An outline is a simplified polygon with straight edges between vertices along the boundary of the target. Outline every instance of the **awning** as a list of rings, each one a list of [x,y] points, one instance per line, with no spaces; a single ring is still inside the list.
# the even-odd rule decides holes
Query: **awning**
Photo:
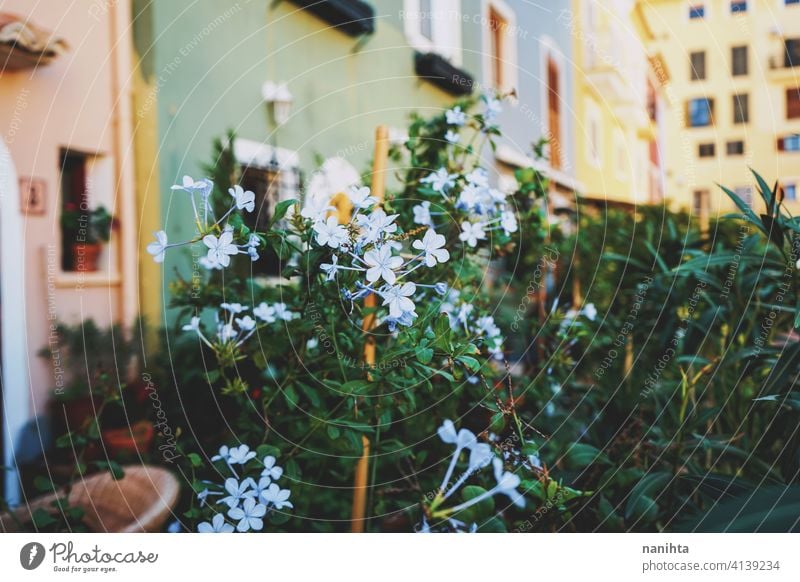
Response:
[[[24,17],[8,13],[0,13],[0,71],[33,68],[47,64],[60,55],[67,51],[68,45],[63,39],[57,38],[50,32],[38,27]]]

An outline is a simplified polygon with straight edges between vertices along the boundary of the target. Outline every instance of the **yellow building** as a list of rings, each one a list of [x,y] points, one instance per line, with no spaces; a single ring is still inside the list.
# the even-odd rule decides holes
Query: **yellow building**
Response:
[[[578,180],[585,185],[584,197],[595,202],[627,206],[661,202],[665,188],[663,165],[663,141],[667,102],[663,91],[668,78],[667,71],[657,53],[646,49],[643,39],[649,39],[650,30],[633,0],[573,0],[571,14],[561,20],[564,25],[570,27],[574,41],[575,105],[577,144],[575,157]]]
[[[800,64],[800,0],[638,0],[637,5],[653,34],[647,47],[664,55],[671,74],[666,90],[673,116],[667,124],[667,174],[674,187],[669,193],[674,206],[690,208],[700,219],[732,209],[733,205],[716,184],[722,184],[736,191],[748,202],[755,197],[754,181],[748,167],[755,169],[769,182],[781,179],[788,205],[798,210],[797,188],[800,183],[800,76]]]

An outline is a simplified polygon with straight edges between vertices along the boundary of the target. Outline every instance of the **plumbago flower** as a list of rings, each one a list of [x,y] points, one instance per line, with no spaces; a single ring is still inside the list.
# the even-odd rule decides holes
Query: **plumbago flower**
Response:
[[[269,304],[263,302],[254,308],[252,312],[255,318],[245,313],[250,308],[239,303],[221,303],[214,315],[214,334],[206,331],[200,316],[193,316],[188,324],[183,326],[182,330],[186,332],[195,333],[202,342],[219,354],[226,351],[234,352],[256,333],[272,324],[291,321],[299,317],[297,313],[290,311],[284,303]],[[237,463],[240,455],[235,451],[221,451],[219,457],[230,463]]]
[[[458,517],[488,517],[467,511],[496,495],[505,495],[516,507],[525,507],[525,501],[521,493],[517,490],[522,480],[516,474],[505,471],[502,460],[494,455],[492,448],[488,443],[479,442],[475,434],[464,428],[457,430],[452,420],[445,420],[437,432],[442,441],[455,447],[446,472],[436,494],[430,502],[426,502],[424,509],[425,517],[418,531],[425,532],[432,531],[428,523],[428,519],[446,524],[454,531],[476,531],[477,523],[469,525]],[[447,507],[442,507],[469,479],[490,465],[493,467],[493,475],[496,484],[488,490],[473,486],[463,495],[465,502]],[[463,453],[467,453],[467,468],[453,480],[456,467]]]
[[[463,333],[468,337],[476,340],[484,346],[489,354],[499,361],[504,357],[504,338],[500,329],[496,324],[493,316],[484,313],[476,309],[474,299],[465,300],[461,298],[462,293],[455,289],[451,289],[446,292],[445,299],[440,306],[440,311],[448,316],[451,329],[456,332]]]
[[[187,241],[170,243],[164,230],[155,233],[155,241],[147,245],[147,252],[159,263],[163,263],[167,250],[201,242],[205,245],[206,254],[197,262],[209,271],[222,269],[231,265],[231,257],[241,254],[247,254],[253,262],[259,258],[258,250],[262,243],[258,235],[252,232],[238,220],[234,221],[233,217],[238,217],[237,211],[253,212],[255,208],[255,194],[236,185],[228,190],[230,197],[230,208],[217,219],[211,199],[214,188],[213,182],[206,178],[197,181],[188,175],[183,177],[182,183],[171,187],[173,192],[181,192],[189,197],[193,211],[196,236]]]
[[[435,289],[436,284],[424,284],[414,280],[420,269],[431,269],[450,260],[445,237],[428,228],[421,239],[412,239],[421,229],[404,232],[397,222],[398,214],[388,214],[384,209],[375,207],[377,200],[366,187],[352,187],[348,194],[354,209],[348,224],[340,224],[336,216],[319,215],[309,224],[316,247],[334,250],[329,260],[321,263],[319,267],[327,282],[337,280],[344,274],[348,275],[346,284],[340,293],[351,306],[370,295],[376,295],[387,312],[383,320],[393,332],[398,326],[411,326],[417,318],[416,304],[418,289]],[[320,207],[328,207],[328,203],[322,202]]]
[[[283,475],[283,469],[276,464],[276,457],[267,454],[260,462],[257,458],[257,453],[244,444],[236,446],[222,446],[212,460],[223,462],[221,474],[228,470],[232,476],[225,478],[223,482],[200,481],[195,484],[195,488],[200,507],[187,513],[191,516],[210,516],[209,520],[198,523],[197,528],[198,533],[211,533],[256,532],[264,529],[264,520],[270,518],[278,522],[283,521],[279,514],[285,510],[293,508],[290,490],[282,488],[277,482]],[[241,477],[234,471],[233,465],[237,465],[243,473]]]

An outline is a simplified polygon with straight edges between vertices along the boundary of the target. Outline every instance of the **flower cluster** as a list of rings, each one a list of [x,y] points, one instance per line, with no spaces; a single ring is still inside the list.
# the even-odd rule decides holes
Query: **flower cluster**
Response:
[[[183,331],[196,333],[202,342],[213,349],[216,344],[220,345],[231,344],[238,348],[261,327],[281,321],[291,321],[300,315],[289,310],[285,303],[275,303],[271,305],[263,302],[253,309],[254,318],[245,313],[249,308],[239,303],[222,303],[219,307],[219,311],[215,313],[215,334],[209,338],[204,332],[200,316],[193,316],[188,324],[183,326]]]
[[[254,233],[238,232],[229,221],[235,211],[253,212],[255,208],[255,194],[236,185],[228,190],[231,197],[229,209],[220,217],[216,218],[211,198],[214,187],[213,182],[206,178],[197,181],[187,175],[183,177],[182,184],[173,186],[171,190],[184,192],[191,200],[197,232],[197,236],[191,240],[175,243],[169,243],[167,233],[163,230],[155,233],[155,240],[146,247],[157,263],[163,263],[167,249],[196,243],[202,241],[207,249],[207,254],[199,260],[200,265],[209,270],[222,269],[230,265],[232,255],[247,254],[253,262],[259,258],[258,250],[261,244],[260,238]]]
[[[476,435],[467,429],[457,430],[452,420],[445,420],[437,432],[442,441],[455,447],[452,457],[437,494],[428,506],[427,515],[434,519],[445,519],[456,530],[464,529],[465,524],[452,516],[498,494],[506,495],[515,506],[524,507],[525,503],[523,496],[516,490],[521,481],[518,476],[505,470],[501,459],[495,456],[490,445],[478,441]],[[491,464],[493,468],[493,474],[496,482],[495,486],[453,507],[441,508],[442,504],[454,494],[470,477]],[[451,482],[457,464],[463,452],[468,452],[468,467],[455,481]],[[424,519],[420,531],[431,531]],[[474,532],[474,525],[470,529]]]
[[[445,248],[446,238],[431,228],[409,245],[403,244],[410,236],[402,233],[396,221],[398,214],[387,215],[383,209],[376,207],[377,201],[366,187],[352,187],[347,194],[355,210],[348,224],[340,224],[337,216],[329,216],[330,202],[313,201],[303,208],[301,215],[312,221],[312,228],[317,245],[333,250],[330,261],[320,266],[328,281],[335,280],[342,271],[360,273],[353,288],[343,288],[342,295],[352,304],[372,294],[378,296],[388,311],[385,321],[393,331],[398,325],[410,326],[417,317],[414,297],[419,288],[439,289],[442,285],[424,285],[410,280],[412,273],[422,268],[433,268],[450,260],[450,252]]]
[[[261,531],[264,527],[264,518],[270,512],[294,508],[289,499],[291,490],[281,488],[277,481],[283,476],[283,468],[277,465],[275,457],[266,455],[260,463],[255,458],[257,454],[246,445],[242,444],[238,446],[221,446],[218,454],[212,457],[212,461],[221,461],[232,475],[221,484],[204,481],[205,488],[196,495],[201,507],[211,507],[214,512],[210,520],[199,524],[196,530],[200,533],[223,533]],[[237,465],[243,473],[242,479],[236,471]],[[244,476],[250,471],[255,476]],[[212,502],[210,498],[219,498]]]
[[[495,359],[502,359],[504,354],[504,340],[501,330],[496,324],[492,316],[478,313],[473,302],[462,300],[460,290],[450,289],[441,305],[440,311],[448,316],[451,329],[455,331],[462,331],[468,335],[473,335],[481,339],[487,350]]]

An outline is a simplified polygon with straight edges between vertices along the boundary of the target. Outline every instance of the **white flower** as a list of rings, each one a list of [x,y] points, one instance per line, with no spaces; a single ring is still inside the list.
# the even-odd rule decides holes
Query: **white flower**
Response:
[[[182,329],[184,331],[190,331],[199,332],[200,324],[200,318],[196,316],[193,316],[190,321],[190,323],[183,326]]]
[[[459,239],[467,243],[471,247],[476,247],[479,240],[483,240],[486,238],[484,228],[481,223],[472,223],[468,221],[464,221],[461,226],[462,231],[459,235]]]
[[[219,326],[217,334],[220,342],[224,343],[235,338],[237,336],[237,332],[232,324],[224,324]]]
[[[365,209],[377,203],[377,198],[370,195],[370,188],[366,187],[351,186],[346,193],[348,197],[354,206],[358,209]]]
[[[224,516],[221,514],[215,514],[212,519],[211,523],[203,522],[199,524],[197,529],[198,533],[232,533],[234,530],[233,526],[225,522]]]
[[[198,259],[198,263],[204,268],[208,270],[219,270],[223,269],[222,265],[207,256],[203,256]]]
[[[251,451],[247,445],[243,444],[238,447],[230,448],[228,462],[230,464],[244,464],[248,461],[256,456],[255,452]]]
[[[239,250],[237,246],[233,243],[233,232],[225,229],[219,237],[211,234],[206,235],[203,239],[204,244],[209,248],[207,258],[224,267],[230,266],[230,256],[238,254]]]
[[[336,216],[329,216],[326,221],[320,221],[315,224],[313,228],[317,234],[316,237],[317,243],[322,246],[328,245],[332,248],[338,248],[348,240],[348,233],[344,226],[340,225]]]
[[[255,194],[251,191],[246,191],[238,184],[228,190],[229,194],[234,198],[236,208],[240,210],[245,210],[252,213],[255,208]]]
[[[301,216],[316,222],[317,221],[322,219],[326,213],[335,208],[330,205],[330,198],[326,197],[308,197],[305,201],[303,209],[301,211]]]
[[[365,243],[377,242],[383,235],[390,235],[397,231],[397,226],[394,222],[398,214],[388,215],[381,209],[376,209],[369,216],[361,215],[357,216],[356,221],[359,226],[365,230],[361,240]]]
[[[225,302],[220,304],[220,308],[228,311],[234,314],[239,314],[248,309],[247,307],[239,303],[229,303]]]
[[[584,316],[591,321],[595,321],[598,312],[596,308],[593,303],[589,303],[584,306],[583,311]]]
[[[507,235],[516,232],[518,228],[518,224],[515,216],[513,212],[509,211],[504,211],[501,215],[501,226]]]
[[[485,93],[481,98],[484,104],[484,110],[483,115],[486,122],[490,124],[494,122],[499,114],[502,113],[502,106],[500,101],[493,95],[489,93]]]
[[[493,316],[482,316],[476,320],[476,324],[478,331],[484,334],[489,337],[493,337],[497,336],[501,334],[499,327],[495,323]]]
[[[415,240],[412,244],[413,248],[423,251],[425,264],[430,268],[434,267],[438,263],[443,263],[449,260],[450,256],[449,252],[443,248],[446,242],[445,236],[436,233],[433,229],[428,229],[421,240]]]
[[[227,464],[229,457],[229,447],[222,445],[219,450],[219,453],[211,458],[212,462],[220,460],[224,460]]]
[[[388,284],[393,285],[396,280],[396,275],[393,270],[402,266],[403,260],[401,257],[392,255],[392,250],[387,244],[380,248],[366,252],[364,256],[364,261],[368,267],[366,274],[366,278],[370,283],[374,283],[382,277]]]
[[[248,246],[246,251],[249,256],[250,256],[252,262],[253,261],[254,262],[259,259],[260,255],[259,256],[258,250],[256,246]]]
[[[462,190],[458,198],[457,206],[468,210],[478,206],[482,198],[484,198],[486,189],[485,187],[473,184],[467,184]]]
[[[241,330],[250,331],[255,328],[257,322],[248,315],[242,318],[236,318],[235,321]]]
[[[429,226],[433,226],[432,218],[430,212],[430,201],[425,201],[420,204],[416,205],[412,208],[414,216],[414,223]]]
[[[273,483],[266,490],[261,493],[261,498],[265,504],[272,504],[276,509],[280,510],[285,507],[289,508],[293,508],[293,504],[288,499],[291,493],[289,489],[281,489],[278,485]]]
[[[261,473],[262,477],[268,477],[274,481],[280,479],[283,474],[283,470],[282,467],[276,465],[276,458],[270,455],[263,458],[264,469]]]
[[[263,517],[266,513],[266,506],[256,502],[254,498],[249,498],[244,501],[242,508],[234,507],[228,511],[228,516],[232,519],[239,520],[235,530],[243,533],[251,530],[259,531],[263,529]]]
[[[225,490],[228,494],[228,496],[221,499],[219,503],[224,503],[233,508],[238,506],[244,498],[252,498],[253,492],[249,490],[249,485],[246,481],[240,482],[236,479],[231,477],[226,479],[224,486]]]
[[[338,272],[339,268],[338,263],[338,255],[333,255],[331,259],[331,263],[323,263],[319,266],[321,270],[326,273],[326,280],[329,281],[333,280],[336,276]]]
[[[486,443],[476,443],[471,447],[469,459],[469,467],[468,471],[471,473],[487,466],[491,463],[494,456],[490,445]]]
[[[389,315],[393,318],[398,318],[405,313],[415,311],[415,304],[409,297],[413,296],[417,288],[414,283],[409,282],[402,285],[396,285],[392,286],[386,291],[381,294],[384,300],[383,305],[389,307]]]
[[[286,304],[281,302],[274,304],[275,315],[277,319],[280,319],[286,321],[290,321],[298,315],[288,310]]]
[[[267,323],[274,323],[276,320],[275,312],[275,308],[271,306],[264,302],[261,302],[253,311],[254,315],[263,321]]]
[[[213,182],[206,178],[196,181],[191,177],[184,174],[181,185],[174,185],[170,188],[173,190],[182,190],[190,194],[199,193],[204,200],[208,198],[213,188]]]
[[[165,231],[161,230],[153,234],[157,240],[147,245],[147,252],[152,255],[155,262],[162,263],[165,257],[165,251],[168,245],[168,238]]]
[[[465,176],[466,181],[470,184],[481,187],[489,187],[489,179],[487,171],[483,168],[477,167]]]
[[[515,489],[521,482],[520,477],[513,473],[504,471],[502,459],[494,458],[493,461],[494,473],[497,484],[492,490],[492,492],[499,493],[506,495],[510,498],[513,503],[519,507],[524,507],[525,503],[523,496]]]
[[[466,122],[466,113],[462,110],[460,106],[455,106],[455,107],[445,112],[446,122],[448,125],[461,126]]]
[[[443,193],[454,185],[456,176],[455,174],[451,174],[447,172],[446,168],[442,167],[437,171],[430,174],[421,180],[422,183],[429,184],[432,189],[437,192]]]
[[[459,134],[452,130],[448,130],[444,136],[445,141],[451,144],[455,144],[459,142],[460,138]]]
[[[457,432],[454,424],[451,420],[447,419],[443,422],[443,425],[437,429],[437,432],[442,441],[448,444],[455,444],[457,449],[462,449],[471,445],[477,442],[475,435],[467,429],[463,428],[458,431]]]

